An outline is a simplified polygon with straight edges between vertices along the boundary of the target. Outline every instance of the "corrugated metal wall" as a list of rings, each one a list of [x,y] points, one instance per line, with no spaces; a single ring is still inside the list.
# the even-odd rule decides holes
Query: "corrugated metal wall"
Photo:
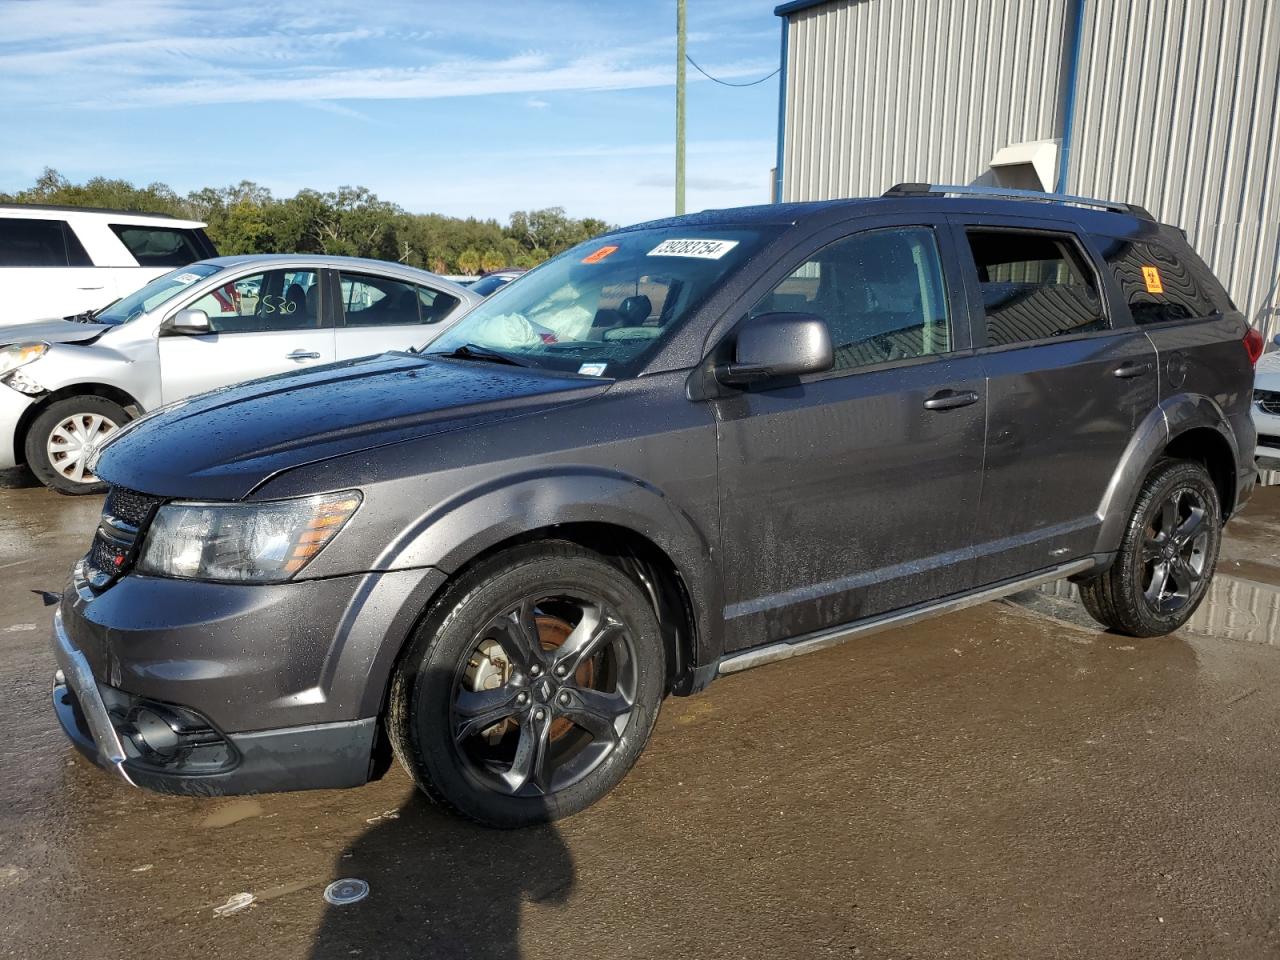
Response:
[[[1068,174],[1069,192],[1140,202],[1160,219],[1184,227],[1193,246],[1205,258],[1252,321],[1271,336],[1279,328],[1277,284],[1280,279],[1280,1],[1261,0],[1086,0],[1073,145]]]
[[[1280,0],[1086,0],[1067,191],[1141,203],[1163,220],[1181,225],[1240,305],[1269,337],[1280,331]],[[970,183],[989,176],[988,163],[998,149],[1019,142],[1062,137],[1068,0],[835,0],[792,14],[789,21],[782,198],[801,199],[875,195],[895,181]]]
[[[877,195],[898,181],[969,182],[985,171],[997,149],[1011,143],[1057,137],[1060,112],[1065,0],[985,0],[971,3],[942,0],[840,0],[791,15],[788,39],[783,200]]]

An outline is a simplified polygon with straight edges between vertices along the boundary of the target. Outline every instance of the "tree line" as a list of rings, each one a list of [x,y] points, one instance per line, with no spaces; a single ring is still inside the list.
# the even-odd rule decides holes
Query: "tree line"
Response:
[[[402,262],[438,273],[472,275],[509,266],[530,267],[610,228],[606,222],[597,218],[571,219],[561,207],[513,212],[505,226],[496,220],[410,213],[364,188],[343,186],[328,193],[305,188],[292,197],[277,197],[267,188],[248,180],[221,188],[207,187],[181,195],[162,182],[140,187],[124,180],[95,177],[76,185],[50,167],[30,187],[10,194],[0,192],[0,202],[91,206],[160,213],[206,222],[208,234],[222,254],[283,253],[317,253],[368,257]]]

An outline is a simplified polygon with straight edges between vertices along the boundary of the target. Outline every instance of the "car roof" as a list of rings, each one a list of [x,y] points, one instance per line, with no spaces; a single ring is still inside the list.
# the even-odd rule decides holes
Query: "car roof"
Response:
[[[998,215],[1025,218],[1057,219],[1092,230],[1131,229],[1136,222],[1144,222],[1149,229],[1157,224],[1142,208],[1116,209],[1125,205],[1072,197],[1028,193],[1022,198],[977,192],[960,196],[948,196],[943,193],[920,193],[782,203],[708,210],[635,224],[612,232],[621,233],[650,229],[736,227],[772,225],[815,225],[866,215],[906,213]]]
[[[162,223],[166,226],[178,228],[202,228],[206,224],[201,221],[181,219],[165,213],[82,206],[20,203],[0,203],[0,217],[23,217],[39,219],[66,219],[67,215],[81,215],[108,218],[117,223],[134,224],[147,224]]]
[[[224,268],[232,268],[248,266],[272,267],[304,264],[335,269],[360,270],[389,274],[396,274],[421,281],[429,281],[435,286],[452,294],[462,294],[464,299],[475,300],[475,296],[464,287],[439,275],[410,265],[384,260],[323,254],[245,254],[214,257],[199,262],[214,264]]]

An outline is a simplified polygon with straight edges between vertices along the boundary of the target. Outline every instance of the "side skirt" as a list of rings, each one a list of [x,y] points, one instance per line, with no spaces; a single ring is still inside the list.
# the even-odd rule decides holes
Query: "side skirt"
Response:
[[[722,676],[825,649],[852,639],[997,599],[1050,582],[1089,571],[1097,565],[1097,559],[1090,557],[1040,571],[1027,577],[1006,581],[961,594],[849,624],[845,624],[795,638],[758,647],[723,658],[719,662],[717,674]]]

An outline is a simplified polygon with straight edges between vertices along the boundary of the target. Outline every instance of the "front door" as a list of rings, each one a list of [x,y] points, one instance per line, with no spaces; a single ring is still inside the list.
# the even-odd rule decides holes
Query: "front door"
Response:
[[[334,331],[324,312],[320,271],[313,268],[268,270],[238,277],[180,308],[201,309],[209,316],[212,333],[199,336],[162,334],[159,341],[163,399],[166,404],[184,396],[243,381],[331,362],[335,359]]]
[[[980,584],[995,583],[1086,556],[1096,549],[1106,492],[1141,419],[1156,405],[1155,351],[1145,336],[1124,317],[1111,318],[1103,293],[1108,287],[1083,236],[1063,228],[1061,222],[984,218],[981,225],[965,224],[959,231],[975,311],[981,311],[982,356],[988,384],[988,436],[978,536],[982,553],[977,572]]]
[[[833,241],[811,253],[750,312],[810,312],[828,321],[835,349],[835,369],[787,383],[764,383],[717,401],[722,553],[727,648],[737,650],[865,618],[964,591],[972,585],[972,564],[963,562],[972,544],[983,462],[985,394],[980,361],[969,348],[968,314],[945,227],[925,224],[865,230]]]

